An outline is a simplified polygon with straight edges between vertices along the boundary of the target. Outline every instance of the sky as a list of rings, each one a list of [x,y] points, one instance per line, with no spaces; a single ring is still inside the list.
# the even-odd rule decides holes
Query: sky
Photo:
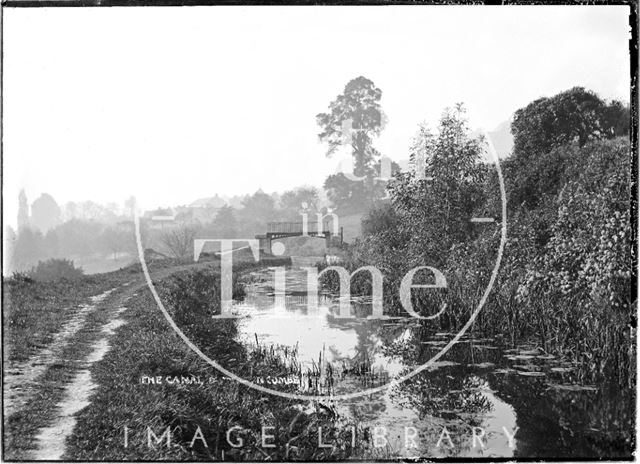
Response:
[[[30,203],[45,191],[61,204],[72,201],[118,202],[134,194],[143,208],[191,203],[202,197],[288,190],[300,185],[321,186],[325,178],[336,171],[338,159],[325,157],[326,147],[319,142],[315,115],[324,111],[350,79],[363,75],[383,91],[381,103],[389,122],[374,146],[394,160],[407,159],[410,142],[422,121],[434,127],[444,108],[464,101],[471,128],[493,129],[532,100],[580,85],[595,91],[603,98],[629,101],[628,7],[622,6],[513,6],[228,7],[212,7],[46,8],[4,8],[3,117],[3,207],[5,224],[15,225],[19,190],[24,187]]]

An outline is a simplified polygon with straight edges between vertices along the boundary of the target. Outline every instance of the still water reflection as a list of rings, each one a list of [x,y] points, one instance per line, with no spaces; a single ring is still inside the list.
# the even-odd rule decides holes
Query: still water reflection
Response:
[[[382,393],[350,400],[336,401],[334,405],[339,414],[356,422],[375,433],[376,426],[383,428],[386,446],[373,449],[369,457],[391,458],[432,457],[571,457],[575,458],[630,457],[633,449],[635,400],[632,392],[613,386],[580,385],[575,381],[574,366],[531,346],[506,347],[500,340],[483,338],[478,334],[467,334],[430,369],[401,384],[392,384]],[[332,392],[338,394],[359,391],[410,371],[430,359],[450,340],[453,334],[438,333],[409,319],[392,321],[335,318],[338,300],[330,295],[321,296],[317,313],[308,314],[306,302],[306,272],[296,268],[287,270],[285,294],[274,294],[272,271],[264,270],[251,274],[244,301],[237,303],[234,310],[241,315],[237,337],[248,347],[257,339],[262,346],[297,347],[297,358],[303,369],[311,369],[327,362],[333,366],[337,377]],[[366,315],[367,299],[353,299],[353,313]],[[376,378],[368,382],[362,376],[346,375],[363,367]]]

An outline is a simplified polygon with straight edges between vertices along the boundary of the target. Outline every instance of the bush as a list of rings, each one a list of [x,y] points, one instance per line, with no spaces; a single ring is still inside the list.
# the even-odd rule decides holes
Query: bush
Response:
[[[28,272],[28,277],[37,281],[54,281],[62,279],[75,280],[81,278],[84,274],[82,268],[76,268],[73,261],[65,259],[50,259],[46,261],[39,261],[37,265]]]
[[[590,140],[581,145],[572,141],[541,149],[535,156],[511,158],[504,163],[509,208],[507,244],[495,286],[473,327],[487,335],[498,335],[512,343],[535,343],[546,351],[576,361],[582,381],[616,380],[622,385],[635,385],[634,344],[636,322],[636,237],[634,227],[637,210],[633,200],[634,185],[630,140],[621,137],[603,140]],[[435,170],[428,184],[411,173],[397,175],[389,187],[391,206],[372,210],[363,220],[364,237],[351,247],[344,265],[350,272],[363,265],[375,265],[384,275],[385,312],[394,316],[403,312],[397,296],[400,281],[409,269],[428,264],[442,271],[447,277],[447,291],[423,296],[416,292],[412,297],[415,307],[429,310],[447,303],[447,312],[437,320],[439,330],[457,330],[467,321],[471,310],[477,306],[481,292],[488,284],[500,238],[495,228],[469,228],[469,218],[478,215],[497,216],[498,204],[495,178],[480,165],[472,164],[472,154],[477,147],[465,137],[468,131],[455,115],[444,115],[437,144],[428,149],[429,168]],[[351,295],[368,295],[372,288],[367,273],[358,273],[351,281]],[[322,285],[329,291],[338,292],[340,280],[332,273],[323,276]],[[459,164],[478,173],[460,175]]]

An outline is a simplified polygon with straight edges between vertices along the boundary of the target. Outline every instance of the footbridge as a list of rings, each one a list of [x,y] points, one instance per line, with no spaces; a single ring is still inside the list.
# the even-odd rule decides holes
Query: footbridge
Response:
[[[269,222],[267,225],[267,230],[265,234],[254,237],[259,240],[261,251],[268,254],[272,254],[271,249],[272,241],[277,239],[290,237],[303,236],[315,237],[320,238],[324,238],[328,249],[331,245],[332,235],[337,235],[340,239],[340,244],[342,244],[343,238],[343,230],[341,226],[338,234],[334,234],[329,224],[323,224],[320,228],[313,224],[310,225],[302,222]]]

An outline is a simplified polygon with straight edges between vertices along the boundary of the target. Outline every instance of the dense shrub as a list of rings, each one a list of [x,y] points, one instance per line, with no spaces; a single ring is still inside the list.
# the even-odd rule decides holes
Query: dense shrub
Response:
[[[635,283],[636,239],[633,218],[637,217],[632,200],[633,182],[630,143],[624,138],[606,139],[614,134],[610,131],[595,131],[583,140],[572,139],[570,123],[575,119],[567,116],[567,138],[531,152],[526,157],[521,153],[506,161],[504,167],[508,198],[517,202],[508,204],[508,237],[498,278],[475,327],[488,334],[500,335],[511,343],[534,342],[546,350],[578,361],[584,380],[609,378],[634,383]],[[438,134],[413,145],[423,147],[424,153],[416,153],[425,159],[425,174],[433,180],[420,179],[415,172],[397,175],[389,188],[392,205],[371,211],[363,220],[364,237],[351,248],[345,266],[352,271],[363,265],[374,265],[384,273],[385,311],[395,313],[402,312],[397,296],[400,281],[407,271],[417,266],[435,266],[447,276],[448,292],[413,292],[412,300],[420,313],[447,302],[447,312],[439,321],[441,329],[455,329],[465,323],[487,285],[496,258],[500,235],[496,227],[469,227],[469,219],[475,215],[499,217],[499,198],[495,174],[478,160],[483,141],[472,139],[462,117],[463,113],[458,109],[444,113]],[[368,294],[371,290],[368,274],[362,273],[352,280],[351,293]],[[324,284],[337,291],[338,276],[326,276]],[[526,112],[520,112],[517,124],[521,128],[526,126]]]
[[[54,281],[62,279],[75,280],[81,278],[84,274],[82,268],[76,268],[72,260],[62,259],[50,259],[46,261],[39,261],[37,265],[28,272],[28,276],[34,280],[43,282],[50,281]]]

